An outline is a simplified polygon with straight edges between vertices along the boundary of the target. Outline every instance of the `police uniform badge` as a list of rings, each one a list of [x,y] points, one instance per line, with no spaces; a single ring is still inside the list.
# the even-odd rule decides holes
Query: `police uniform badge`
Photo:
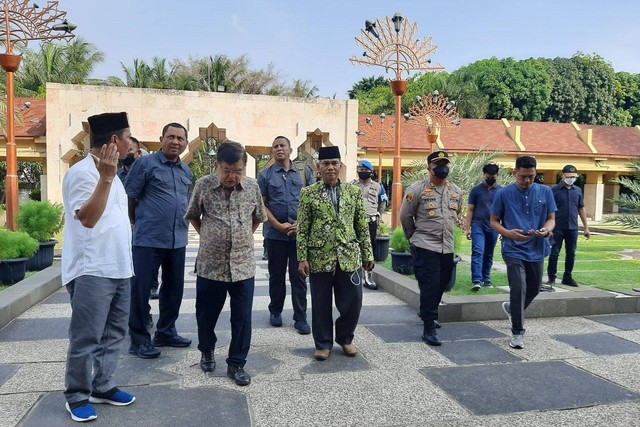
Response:
[[[456,202],[452,202],[451,204],[451,208],[454,209],[458,209],[458,203]]]
[[[412,193],[408,193],[405,197],[405,202],[408,203],[412,203],[414,199],[414,197]]]
[[[459,194],[457,193],[453,193],[451,196],[452,199],[457,199],[459,198]]]

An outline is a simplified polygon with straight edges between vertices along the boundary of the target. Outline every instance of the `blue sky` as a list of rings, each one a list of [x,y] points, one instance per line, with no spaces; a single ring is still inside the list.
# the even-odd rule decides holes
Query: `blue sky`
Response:
[[[433,63],[442,64],[450,72],[477,60],[491,57],[524,59],[532,57],[571,57],[575,52],[597,53],[610,62],[616,71],[640,73],[640,1],[634,0],[503,0],[441,0],[437,2],[425,0],[368,1],[252,0],[209,1],[198,0],[59,0],[59,8],[66,11],[68,19],[78,24],[76,34],[92,42],[108,57],[95,71],[93,77],[104,78],[110,75],[123,76],[120,63],[131,65],[134,58],[149,60],[155,55],[169,59],[225,54],[231,57],[247,54],[254,68],[262,68],[271,62],[288,83],[297,78],[312,81],[319,89],[319,96],[343,98],[354,83],[364,77],[385,74],[383,69],[351,64],[348,59],[363,52],[354,42],[366,19],[384,18],[398,12],[419,26],[418,38],[431,36],[438,49],[432,57]]]

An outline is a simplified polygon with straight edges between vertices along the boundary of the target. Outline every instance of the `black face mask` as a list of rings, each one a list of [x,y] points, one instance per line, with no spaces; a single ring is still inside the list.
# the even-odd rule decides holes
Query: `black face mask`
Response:
[[[134,155],[132,154],[128,154],[124,159],[120,160],[121,164],[124,166],[128,167],[132,165],[134,163],[135,159]]]
[[[493,186],[495,184],[496,180],[495,178],[487,178],[485,181],[488,186]]]
[[[358,175],[360,179],[365,180],[369,179],[371,177],[372,173],[370,172],[358,172]]]
[[[433,170],[435,176],[440,179],[444,179],[448,176],[449,172],[449,166],[447,165],[442,165],[435,167]]]

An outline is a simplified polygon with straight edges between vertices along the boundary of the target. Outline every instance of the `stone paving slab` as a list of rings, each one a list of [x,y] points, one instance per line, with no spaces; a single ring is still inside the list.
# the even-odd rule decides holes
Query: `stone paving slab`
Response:
[[[571,335],[558,335],[554,337],[560,341],[572,345],[577,348],[597,355],[610,355],[626,353],[636,354],[640,353],[640,345],[607,333],[591,333],[593,334]]]
[[[484,340],[474,341],[455,341],[439,347],[434,347],[434,349],[446,357],[454,363],[458,365],[473,365],[481,364],[512,363],[523,360],[522,359],[500,347],[500,346]]]
[[[485,415],[574,408],[640,399],[638,394],[560,361],[552,361],[466,367],[424,369],[420,372],[452,396],[462,405],[476,415]]]
[[[168,386],[131,387],[129,391],[136,395],[137,401],[126,407],[116,407],[108,405],[95,405],[99,418],[91,422],[91,426],[129,426],[133,427],[162,426],[209,425],[236,427],[250,425],[250,414],[245,395],[227,390],[205,389],[184,389]],[[25,427],[40,427],[44,425],[51,427],[74,425],[64,407],[64,396],[60,393],[48,393],[37,403],[21,425]]]
[[[636,330],[640,329],[640,313],[631,313],[627,314],[607,315],[587,316],[588,319],[621,329],[626,330]]]

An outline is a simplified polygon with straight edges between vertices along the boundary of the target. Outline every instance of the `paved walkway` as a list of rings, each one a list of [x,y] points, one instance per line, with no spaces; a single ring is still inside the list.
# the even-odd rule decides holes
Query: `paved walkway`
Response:
[[[444,324],[439,333],[445,344],[435,349],[420,342],[421,325],[414,309],[386,292],[364,290],[364,305],[355,341],[361,353],[355,358],[347,358],[338,347],[325,363],[313,360],[313,338],[294,332],[290,300],[285,307],[285,327],[273,328],[268,325],[268,286],[265,261],[258,261],[254,306],[252,347],[246,368],[253,378],[251,386],[239,388],[226,377],[225,358],[230,338],[228,305],[219,322],[220,347],[216,350],[217,370],[205,375],[198,366],[199,354],[196,348],[195,278],[192,273],[199,237],[191,233],[187,256],[185,294],[178,326],[179,332],[195,341],[190,349],[164,349],[160,359],[142,360],[123,352],[116,375],[119,383],[139,398],[132,406],[123,408],[97,405],[99,418],[91,425],[154,426],[346,426],[462,425],[467,426],[528,425],[562,426],[639,425],[640,414],[640,314],[528,319],[525,349],[516,351],[508,347],[509,327],[507,320]],[[35,306],[0,331],[0,426],[74,426],[64,408],[63,386],[70,308],[66,291],[62,289],[42,303]],[[157,301],[152,301],[153,313],[157,313]],[[257,260],[262,251],[257,243]]]

